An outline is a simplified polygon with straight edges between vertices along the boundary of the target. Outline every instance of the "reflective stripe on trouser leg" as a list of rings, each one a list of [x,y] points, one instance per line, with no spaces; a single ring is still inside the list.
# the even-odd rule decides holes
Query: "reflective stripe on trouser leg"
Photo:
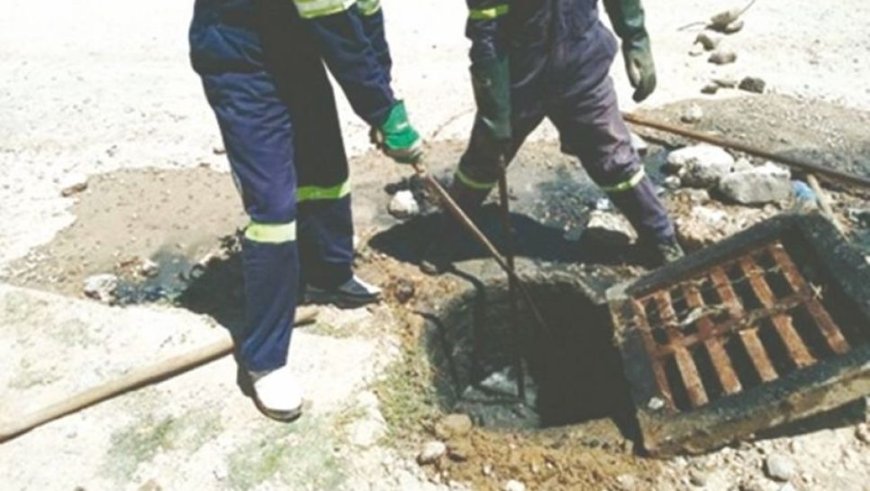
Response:
[[[304,19],[308,19],[327,16],[345,11],[355,4],[357,0],[292,0],[296,6],[300,16]]]
[[[246,304],[246,320],[242,332],[234,334],[241,364],[249,371],[266,371],[278,368],[286,364],[294,317],[299,283],[299,252],[295,237],[296,205],[295,201],[296,175],[294,166],[293,127],[287,107],[278,95],[273,78],[265,72],[237,73],[229,72],[202,77],[206,93],[218,120],[235,181],[240,189],[245,209],[252,222],[245,232],[242,242],[242,257]]]
[[[655,187],[648,177],[642,175],[641,179],[633,186],[617,191],[608,192],[608,196],[615,205],[626,217],[636,230],[641,240],[657,242],[662,242],[674,237],[674,228],[665,208],[657,195]]]
[[[283,224],[252,224],[246,230],[242,252],[246,302],[246,323],[248,327],[241,345],[240,354],[247,369],[251,371],[267,371],[283,366],[286,362],[291,335],[299,283],[299,253],[295,235],[295,223]]]
[[[608,195],[633,226],[642,240],[663,241],[674,236],[673,225],[650,180],[645,174],[640,157],[631,145],[631,136],[619,110],[612,81],[602,67],[599,80],[587,91],[570,97],[554,106],[550,116],[559,131],[563,151],[578,157],[589,175]]]

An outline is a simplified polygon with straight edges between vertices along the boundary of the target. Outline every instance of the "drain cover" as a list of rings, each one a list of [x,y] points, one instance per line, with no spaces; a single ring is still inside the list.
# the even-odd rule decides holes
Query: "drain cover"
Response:
[[[862,256],[850,247],[824,217],[794,215],[775,218],[631,283],[610,289],[608,297],[616,334],[646,450],[655,455],[707,451],[760,430],[839,406],[870,393],[870,270]]]

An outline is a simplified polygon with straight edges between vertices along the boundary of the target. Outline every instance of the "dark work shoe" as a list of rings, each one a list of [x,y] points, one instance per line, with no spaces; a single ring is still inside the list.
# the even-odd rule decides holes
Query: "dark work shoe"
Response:
[[[357,307],[372,303],[378,302],[381,297],[381,289],[375,286],[371,285],[354,275],[351,279],[334,289],[323,289],[311,286],[306,287],[306,300],[311,303],[320,304],[334,304],[341,307]]]

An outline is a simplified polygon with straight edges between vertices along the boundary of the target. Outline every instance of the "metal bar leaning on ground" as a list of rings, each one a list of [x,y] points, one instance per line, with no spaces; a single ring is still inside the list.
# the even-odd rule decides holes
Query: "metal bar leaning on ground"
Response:
[[[420,164],[414,164],[414,169],[427,185],[437,196],[443,207],[456,218],[459,223],[485,248],[500,267],[515,281],[519,291],[526,302],[536,322],[544,331],[547,336],[552,338],[553,334],[525,285],[515,272],[510,268],[505,259],[492,243],[470,219],[438,181]]]
[[[228,355],[233,352],[233,340],[228,337],[211,344],[183,354],[172,357],[141,369],[136,370],[117,379],[89,389],[39,410],[0,428],[0,443],[10,440],[44,424],[94,405],[135,389],[170,378]],[[317,312],[313,311],[308,315],[296,319],[295,326],[310,324],[316,321]]]
[[[739,142],[708,134],[649,119],[632,113],[623,113],[624,120],[632,124],[638,125],[681,136],[721,147],[729,148],[762,158],[781,163],[793,168],[845,183],[863,187],[870,188],[870,178],[836,170],[795,157],[780,155]]]

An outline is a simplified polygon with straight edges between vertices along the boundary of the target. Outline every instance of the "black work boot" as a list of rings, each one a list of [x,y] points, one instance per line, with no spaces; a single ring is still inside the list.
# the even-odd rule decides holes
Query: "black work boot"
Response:
[[[434,235],[422,254],[420,262],[420,268],[423,273],[430,275],[439,275],[452,269],[458,245],[462,243],[463,236],[468,233],[452,214],[442,206],[441,216]],[[468,187],[455,178],[448,191],[450,195],[459,207],[472,219],[479,213],[482,204],[490,190],[476,189]]]
[[[305,298],[306,302],[314,304],[333,304],[341,308],[355,308],[380,301],[381,297],[381,289],[364,281],[355,275],[342,284],[334,288],[327,289],[315,287],[310,285],[306,287]]]

